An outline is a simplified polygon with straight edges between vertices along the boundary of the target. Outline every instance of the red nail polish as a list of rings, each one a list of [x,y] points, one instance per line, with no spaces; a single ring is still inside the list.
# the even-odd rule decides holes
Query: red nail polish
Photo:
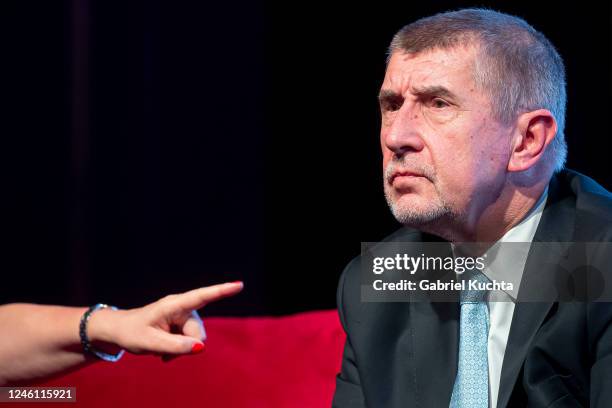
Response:
[[[191,352],[192,354],[196,354],[202,352],[205,348],[205,344],[203,343],[194,343],[192,347]]]
[[[229,283],[235,284],[239,283],[241,284],[244,282],[240,280],[236,280]]]

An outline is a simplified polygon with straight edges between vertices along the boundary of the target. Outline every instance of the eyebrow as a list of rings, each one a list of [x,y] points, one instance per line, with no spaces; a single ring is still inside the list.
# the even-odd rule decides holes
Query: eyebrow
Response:
[[[420,97],[433,97],[435,96],[440,97],[444,97],[452,100],[456,100],[459,98],[455,94],[444,86],[434,85],[435,86],[412,87],[411,92],[416,95]]]
[[[396,102],[404,99],[402,95],[400,93],[390,90],[386,89],[382,89],[379,93],[378,98],[378,100],[381,105],[387,103]]]
[[[455,94],[444,86],[434,85],[435,86],[413,87],[411,89],[411,93],[415,94],[418,97],[432,97],[436,96],[440,97],[444,97],[455,101],[459,99]],[[387,89],[383,89],[379,92],[378,99],[381,102],[394,101],[399,99],[403,99],[403,97],[400,93]]]

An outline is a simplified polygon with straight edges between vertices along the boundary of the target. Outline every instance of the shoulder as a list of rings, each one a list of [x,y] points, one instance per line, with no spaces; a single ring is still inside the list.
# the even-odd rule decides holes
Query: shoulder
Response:
[[[612,194],[591,178],[578,172],[572,170],[566,169],[556,175],[560,183],[566,186],[567,188],[575,198],[575,209],[576,213],[575,224],[576,228],[582,232],[581,236],[594,240],[609,240],[612,236]]]
[[[356,310],[360,307],[361,301],[361,264],[362,256],[358,255],[349,262],[340,276],[337,292],[337,303],[338,309],[342,323],[345,324],[350,320],[358,320],[359,310]],[[376,250],[376,247],[382,243],[399,242],[420,242],[428,240],[428,236],[415,229],[407,227],[402,227],[397,230],[383,239],[378,243],[371,243],[370,249]],[[431,237],[432,241],[437,238]]]
[[[567,169],[559,173],[557,176],[561,181],[567,184],[575,195],[577,200],[576,207],[583,211],[589,211],[596,215],[606,218],[612,218],[612,194],[597,182],[591,178],[578,172]]]
[[[375,251],[377,246],[381,244],[393,242],[419,242],[427,240],[425,234],[415,229],[407,227],[402,227],[384,238],[378,243],[368,243],[369,249]],[[348,263],[340,277],[339,289],[348,284],[352,285],[354,281],[360,282],[359,281],[361,262],[361,255],[358,255]]]

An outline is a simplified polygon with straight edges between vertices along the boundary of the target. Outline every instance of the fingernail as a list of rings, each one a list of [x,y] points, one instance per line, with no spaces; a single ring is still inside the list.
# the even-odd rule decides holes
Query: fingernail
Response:
[[[243,281],[239,280],[236,280],[229,283],[233,284],[243,284]]]
[[[205,344],[203,343],[194,343],[192,347],[191,352],[192,354],[196,354],[202,352],[205,348]]]

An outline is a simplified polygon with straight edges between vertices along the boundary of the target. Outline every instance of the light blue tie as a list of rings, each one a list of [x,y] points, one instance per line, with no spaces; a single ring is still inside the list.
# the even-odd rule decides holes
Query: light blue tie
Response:
[[[489,404],[488,369],[488,351],[489,313],[486,301],[486,291],[472,290],[469,286],[469,280],[481,282],[489,282],[481,271],[472,270],[464,273],[466,289],[461,292],[459,348],[458,368],[450,403],[450,408],[488,408]]]

